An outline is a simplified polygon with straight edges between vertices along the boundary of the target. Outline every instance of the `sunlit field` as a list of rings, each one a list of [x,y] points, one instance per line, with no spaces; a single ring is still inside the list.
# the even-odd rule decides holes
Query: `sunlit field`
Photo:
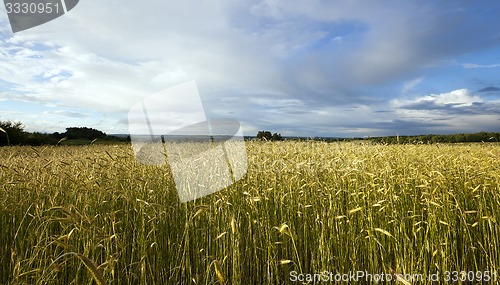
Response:
[[[367,145],[355,143],[285,142],[247,142],[249,170],[245,177],[227,189],[188,203],[179,203],[169,166],[147,166],[135,162],[131,147],[106,145],[43,147],[0,147],[0,284],[271,284],[291,284],[291,274],[329,272],[341,274],[361,270],[373,273],[404,274],[462,271],[470,272],[500,271],[500,147],[499,143],[412,145]]]

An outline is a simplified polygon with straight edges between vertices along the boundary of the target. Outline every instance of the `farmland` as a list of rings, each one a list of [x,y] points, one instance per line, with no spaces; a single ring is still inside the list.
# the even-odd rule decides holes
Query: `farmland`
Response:
[[[477,272],[500,271],[500,145],[496,143],[456,144],[384,145],[341,142],[331,143],[309,141],[301,142],[247,142],[248,174],[225,190],[187,203],[179,203],[169,166],[150,166],[136,163],[129,145],[109,145],[30,147],[0,147],[0,284],[166,284],[290,284],[290,272],[307,274],[328,271],[343,273],[361,270],[374,273],[404,274],[455,271]],[[475,283],[486,280],[478,278]]]

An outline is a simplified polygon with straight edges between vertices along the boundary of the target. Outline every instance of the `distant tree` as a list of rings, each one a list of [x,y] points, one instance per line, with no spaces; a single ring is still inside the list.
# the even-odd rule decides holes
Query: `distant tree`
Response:
[[[278,141],[283,140],[281,134],[277,133],[272,134],[270,131],[258,131],[257,135],[256,136],[257,139],[269,141]]]
[[[65,137],[65,135],[63,132],[62,134],[58,132],[54,132],[51,136],[56,140],[58,141],[63,138]]]
[[[69,139],[94,140],[96,139],[114,142],[130,142],[130,136],[126,137],[107,136],[104,132],[94,129],[86,127],[75,127],[67,128],[65,133],[55,132],[51,134],[42,133],[36,132],[32,133],[24,131],[24,125],[20,122],[4,121],[0,121],[0,146],[9,145],[55,145],[65,140]]]
[[[272,137],[272,135],[270,131],[259,131],[256,136],[258,139],[270,141]]]
[[[271,140],[276,141],[281,141],[282,139],[282,138],[281,134],[277,133],[274,133],[272,136]]]
[[[24,131],[24,127],[21,122],[4,121],[0,121],[0,145],[13,145],[24,144],[26,135]]]
[[[36,133],[28,133],[26,136],[26,144],[35,146],[46,145],[52,145],[56,144],[58,140],[52,136],[52,135],[35,132]]]
[[[90,140],[102,138],[106,138],[107,135],[103,132],[92,128],[84,127],[72,127],[70,128],[66,128],[66,132],[64,134],[65,137],[68,137],[68,139],[90,139]]]

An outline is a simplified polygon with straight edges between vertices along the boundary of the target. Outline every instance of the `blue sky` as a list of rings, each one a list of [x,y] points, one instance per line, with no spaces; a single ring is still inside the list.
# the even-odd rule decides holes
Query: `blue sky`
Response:
[[[69,126],[88,126],[110,133],[127,133],[127,112],[142,98],[166,88],[192,80],[196,81],[208,117],[222,117],[240,120],[245,135],[254,135],[261,129],[279,132],[286,136],[337,136],[341,137],[489,131],[500,131],[500,1],[301,1],[293,0],[235,1],[137,1],[110,0],[106,1],[82,1],[67,14],[46,24],[13,35],[4,8],[0,7],[0,120],[17,120],[23,122],[28,131],[61,132]]]

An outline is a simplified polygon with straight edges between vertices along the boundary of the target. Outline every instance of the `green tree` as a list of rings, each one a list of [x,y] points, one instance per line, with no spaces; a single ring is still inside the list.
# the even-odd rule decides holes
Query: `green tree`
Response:
[[[259,139],[269,141],[272,139],[272,135],[270,131],[260,131],[258,132],[256,137]]]
[[[26,144],[29,145],[35,146],[46,145],[53,145],[57,144],[58,140],[53,137],[52,135],[37,132],[33,133],[28,133],[26,136]]]
[[[256,136],[257,139],[269,141],[279,141],[283,140],[281,134],[275,132],[273,135],[270,131],[259,131]]]
[[[4,121],[0,121],[0,145],[13,145],[24,144],[26,135],[24,131],[24,127],[21,122]]]
[[[105,138],[108,136],[103,132],[92,128],[84,127],[73,127],[69,128],[66,128],[66,131],[64,135],[68,137],[70,139],[89,139],[91,140],[99,138]]]
[[[277,133],[274,133],[272,136],[271,140],[276,141],[281,141],[282,139],[282,138],[281,134]]]

